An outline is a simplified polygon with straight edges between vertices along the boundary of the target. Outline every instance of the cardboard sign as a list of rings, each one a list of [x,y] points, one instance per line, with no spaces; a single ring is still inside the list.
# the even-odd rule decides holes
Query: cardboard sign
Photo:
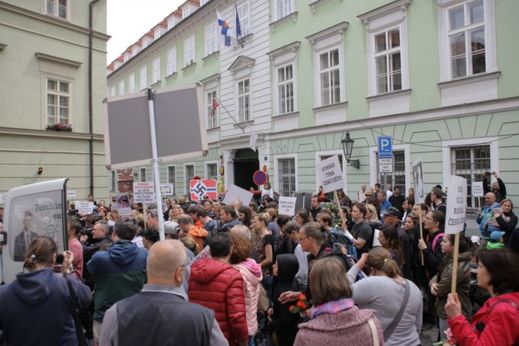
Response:
[[[284,215],[291,216],[295,215],[296,201],[296,197],[286,197],[280,196],[278,205],[279,213],[280,214]]]
[[[153,182],[133,182],[133,192],[134,202],[137,203],[149,204],[155,202],[154,186]]]
[[[210,200],[215,200],[218,198],[217,193],[217,181],[214,179],[190,179],[190,196],[192,201],[201,201],[206,194]]]
[[[173,195],[174,193],[173,194],[174,189],[174,185],[172,183],[168,183],[166,184],[161,184],[160,186],[161,194],[164,195]]]
[[[132,209],[129,207],[123,207],[125,208],[121,208],[117,209],[121,217],[131,217],[132,215]]]
[[[466,179],[458,176],[451,176],[448,185],[448,189],[445,228],[445,234],[455,234],[463,231],[464,227],[466,212],[467,184]]]
[[[77,209],[79,214],[82,215],[89,215],[93,213],[94,207],[94,203],[89,201],[76,201],[75,204],[76,209]]]
[[[415,202],[420,203],[424,203],[425,199],[424,187],[423,172],[422,160],[420,159],[419,159],[412,163],[412,173],[413,183],[415,191]]]
[[[253,197],[253,193],[234,185],[230,185],[228,190],[223,201],[224,204],[228,205],[232,205],[235,200],[240,200],[243,204],[244,205],[249,205],[250,202]]]
[[[472,185],[472,196],[475,197],[483,197],[484,195],[483,182],[473,182]]]
[[[335,155],[327,159],[323,160],[319,163],[319,172],[321,184],[324,193],[328,193],[344,188],[344,183],[341,166],[337,156]]]

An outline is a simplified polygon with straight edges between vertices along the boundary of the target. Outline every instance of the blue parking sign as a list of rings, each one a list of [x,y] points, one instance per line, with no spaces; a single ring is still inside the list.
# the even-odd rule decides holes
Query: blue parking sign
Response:
[[[392,137],[390,136],[379,136],[377,137],[378,157],[381,158],[387,158],[392,157]]]

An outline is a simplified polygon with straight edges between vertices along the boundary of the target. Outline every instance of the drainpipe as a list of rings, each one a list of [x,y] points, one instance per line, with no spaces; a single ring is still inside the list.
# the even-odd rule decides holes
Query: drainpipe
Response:
[[[89,190],[91,195],[94,195],[94,161],[93,144],[94,140],[93,125],[93,78],[92,74],[93,70],[92,65],[93,53],[93,8],[96,3],[101,0],[91,0],[89,3],[89,25],[88,48],[88,101],[89,123],[89,177],[90,183]]]

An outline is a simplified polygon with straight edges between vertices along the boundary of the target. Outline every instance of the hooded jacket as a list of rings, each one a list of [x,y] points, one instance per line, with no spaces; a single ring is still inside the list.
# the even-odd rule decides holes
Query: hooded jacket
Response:
[[[205,244],[205,239],[208,235],[208,231],[200,227],[193,225],[189,230],[187,235],[195,240],[197,248],[198,253],[199,252],[204,248]]]
[[[205,258],[197,261],[192,265],[188,293],[190,302],[199,304],[215,311],[215,317],[224,335],[231,346],[236,345],[248,339],[248,333],[245,304],[244,291],[244,283],[240,272],[232,267],[231,265],[220,260],[209,258]]]
[[[488,299],[481,309],[474,315],[470,324],[468,322],[462,314],[448,320],[449,327],[450,327],[458,346],[495,346],[493,345],[507,346],[516,345],[519,339],[519,292],[514,292],[500,295]]]
[[[0,328],[3,332],[8,345],[68,345],[78,345],[73,318],[70,312],[71,298],[66,280],[54,274],[51,268],[47,268],[28,273],[21,273],[17,275],[17,279],[10,284],[0,287]],[[87,308],[92,298],[89,288],[76,279],[69,278],[71,285],[75,292],[78,299],[77,304],[79,308]]]
[[[294,346],[335,345],[373,345],[373,336],[367,321],[373,318],[378,334],[379,344],[383,346],[383,333],[380,324],[375,315],[374,311],[370,309],[364,309],[360,310],[357,306],[351,308],[334,314],[322,314],[313,319],[308,322],[300,324]]]
[[[118,301],[140,291],[145,283],[146,275],[147,250],[136,245],[127,240],[120,240],[115,243],[106,251],[97,252],[87,264],[87,268],[94,278],[94,301],[95,305],[94,320],[101,322],[104,316],[105,311]]]
[[[257,315],[257,309],[260,291],[260,285],[263,277],[261,267],[253,259],[249,258],[242,262],[232,266],[239,271],[243,279],[244,283],[245,304],[248,332],[249,336],[254,336],[258,330]]]

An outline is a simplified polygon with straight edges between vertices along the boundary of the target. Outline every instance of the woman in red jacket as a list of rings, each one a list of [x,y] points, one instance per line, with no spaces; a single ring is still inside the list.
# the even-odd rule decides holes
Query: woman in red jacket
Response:
[[[453,336],[458,346],[493,346],[497,345],[502,346],[516,345],[519,341],[519,265],[519,256],[508,249],[496,250],[483,249],[478,252],[478,261],[477,280],[479,286],[488,290],[492,296],[473,317],[470,325],[461,312],[461,304],[456,294],[449,294],[445,310],[449,318],[448,323]]]

